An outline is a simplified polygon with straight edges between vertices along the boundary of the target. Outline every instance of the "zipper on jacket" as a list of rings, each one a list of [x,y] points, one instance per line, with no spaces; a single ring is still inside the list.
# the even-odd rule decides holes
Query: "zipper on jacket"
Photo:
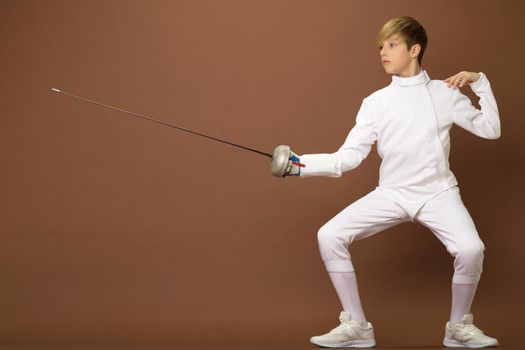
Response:
[[[430,104],[432,108],[432,112],[434,117],[434,121],[436,133],[436,137],[439,144],[440,152],[442,160],[441,169],[442,167],[442,176],[441,180],[443,181],[448,185],[450,185],[447,180],[447,176],[446,157],[444,151],[444,147],[439,134],[439,123],[437,115],[431,95],[428,89],[428,81],[426,85],[425,83],[425,90],[430,101]]]

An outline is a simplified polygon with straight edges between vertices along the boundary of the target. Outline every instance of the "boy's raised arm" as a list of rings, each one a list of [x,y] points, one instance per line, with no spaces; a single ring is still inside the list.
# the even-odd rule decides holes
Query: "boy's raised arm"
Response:
[[[469,84],[473,92],[480,98],[479,102],[481,110],[473,106],[470,99],[459,91],[459,89],[454,89],[453,95],[453,99],[454,114],[453,118],[454,123],[474,134],[480,137],[491,139],[497,139],[501,135],[499,114],[497,104],[491,88],[490,83],[484,73],[480,72],[480,78],[476,81]]]
[[[372,145],[377,139],[377,134],[375,130],[375,121],[374,108],[371,102],[367,96],[363,101],[356,117],[356,124],[350,131],[343,144],[335,153],[304,154],[299,156],[300,160],[305,166],[301,168],[300,177],[320,176],[335,177],[340,177],[342,173],[355,168],[366,158],[370,151]]]

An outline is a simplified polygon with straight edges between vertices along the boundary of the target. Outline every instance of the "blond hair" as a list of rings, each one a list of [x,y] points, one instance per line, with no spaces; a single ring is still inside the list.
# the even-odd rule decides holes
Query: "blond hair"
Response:
[[[398,33],[405,41],[405,42],[409,51],[414,44],[419,44],[421,48],[417,58],[420,66],[421,66],[422,59],[428,42],[427,36],[425,30],[421,24],[412,17],[404,16],[396,17],[389,20],[382,26],[378,34],[377,41],[378,48],[380,49],[381,42]]]

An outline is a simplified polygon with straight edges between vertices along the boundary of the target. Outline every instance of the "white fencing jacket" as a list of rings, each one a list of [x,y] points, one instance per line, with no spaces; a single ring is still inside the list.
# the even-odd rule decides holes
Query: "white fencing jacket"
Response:
[[[412,206],[414,212],[433,196],[457,184],[457,180],[450,169],[449,162],[450,140],[449,131],[454,123],[478,136],[489,139],[500,138],[500,122],[498,108],[488,80],[485,74],[481,72],[478,80],[469,84],[472,90],[480,99],[481,111],[474,107],[469,98],[456,89],[450,88],[441,80],[432,80],[423,68],[419,74],[409,77],[392,76],[392,83],[364,98],[356,118],[356,124],[350,131],[343,145],[335,153],[304,154],[299,156],[305,167],[301,169],[300,177],[318,176],[339,177],[345,172],[355,168],[367,157],[373,143],[377,142],[377,152],[382,160],[379,177],[379,187],[385,189],[396,199]]]

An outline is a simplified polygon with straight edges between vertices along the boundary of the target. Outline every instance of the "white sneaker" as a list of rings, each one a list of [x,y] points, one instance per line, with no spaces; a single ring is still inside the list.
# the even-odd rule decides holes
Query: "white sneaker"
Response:
[[[362,326],[359,322],[351,319],[351,316],[348,312],[342,311],[339,317],[341,324],[324,335],[310,337],[310,343],[323,347],[329,347],[333,348],[346,347],[367,348],[376,346],[376,343],[374,337],[373,325],[368,321],[366,327]]]
[[[463,316],[460,323],[451,326],[449,322],[446,323],[443,345],[450,347],[460,347],[479,348],[484,347],[499,346],[497,339],[484,335],[482,331],[473,324],[473,313],[468,313]]]

